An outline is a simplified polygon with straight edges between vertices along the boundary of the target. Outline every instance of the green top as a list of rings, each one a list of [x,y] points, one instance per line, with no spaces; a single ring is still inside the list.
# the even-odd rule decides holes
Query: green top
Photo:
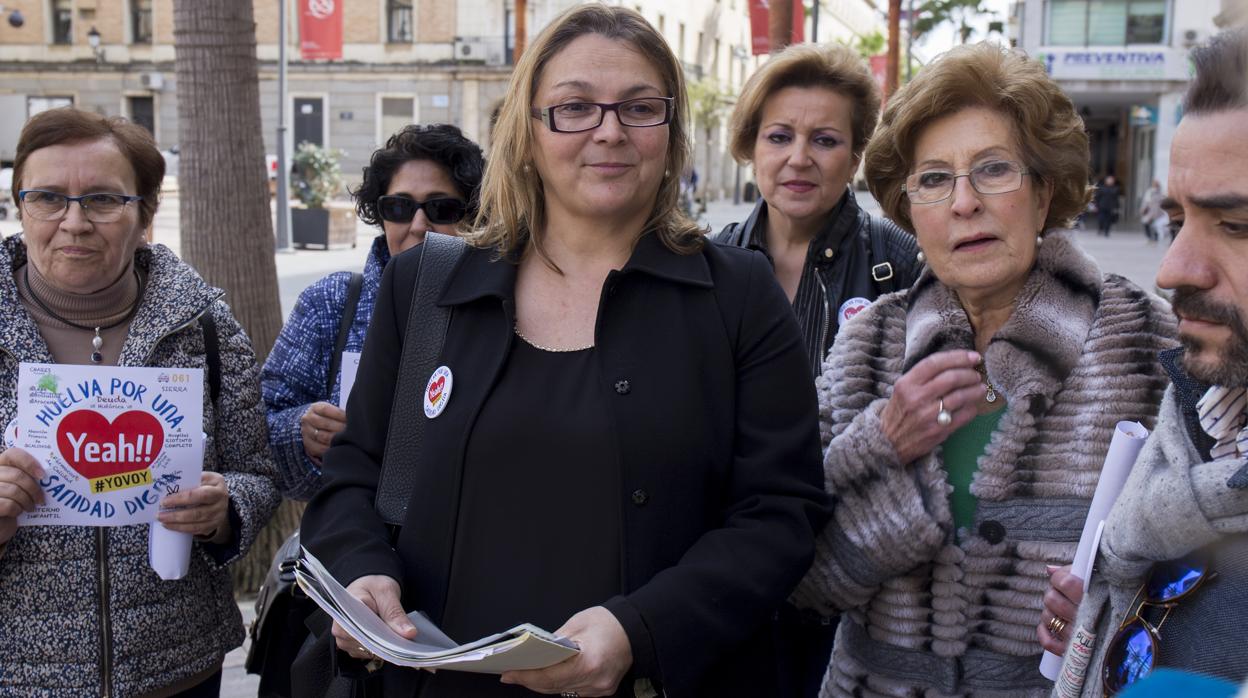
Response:
[[[949,482],[953,489],[950,501],[955,529],[970,528],[973,524],[978,501],[970,491],[970,486],[978,467],[978,461],[985,451],[992,435],[1006,409],[999,409],[989,413],[977,416],[970,422],[953,432],[943,444],[942,452]]]

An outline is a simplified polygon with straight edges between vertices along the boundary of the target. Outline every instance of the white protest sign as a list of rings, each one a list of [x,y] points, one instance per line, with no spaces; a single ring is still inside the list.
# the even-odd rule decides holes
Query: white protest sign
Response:
[[[361,354],[360,352],[343,352],[341,360],[341,380],[339,402],[339,407],[345,409],[348,398],[357,376]]]
[[[163,496],[200,485],[204,440],[202,428],[203,372],[197,369],[140,368],[21,363],[18,384],[18,445],[30,453],[43,466],[45,503],[18,517],[19,525],[120,526],[154,522]]]

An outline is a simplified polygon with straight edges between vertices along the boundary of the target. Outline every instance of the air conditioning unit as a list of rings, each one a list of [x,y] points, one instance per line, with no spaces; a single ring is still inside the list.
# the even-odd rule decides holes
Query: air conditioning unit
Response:
[[[465,62],[480,63],[493,66],[505,64],[505,60],[503,46],[501,38],[487,37],[458,37],[456,44],[456,60]]]
[[[152,91],[159,91],[163,89],[164,83],[164,78],[162,73],[158,72],[148,72],[140,74],[140,81],[143,88]]]
[[[1183,37],[1183,46],[1186,48],[1192,48],[1199,42],[1200,36],[1198,31],[1193,29],[1184,30]]]

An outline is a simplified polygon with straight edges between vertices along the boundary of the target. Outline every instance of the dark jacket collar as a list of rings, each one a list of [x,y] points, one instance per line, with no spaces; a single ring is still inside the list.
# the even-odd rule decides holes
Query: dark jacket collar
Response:
[[[823,251],[828,248],[838,249],[851,237],[850,233],[859,225],[859,208],[852,190],[847,188],[841,199],[827,216],[826,220],[808,246],[808,261],[815,265],[829,264],[832,260]],[[766,243],[767,204],[761,198],[744,224],[743,246],[761,251],[770,256]]]
[[[469,248],[459,263],[438,303],[442,306],[459,305],[486,297],[496,297],[505,301],[513,300],[518,266],[512,261],[500,258],[495,249]],[[709,266],[703,254],[678,254],[668,249],[655,234],[646,233],[638,240],[628,261],[621,270],[621,274],[641,273],[673,282],[706,288],[714,287]]]

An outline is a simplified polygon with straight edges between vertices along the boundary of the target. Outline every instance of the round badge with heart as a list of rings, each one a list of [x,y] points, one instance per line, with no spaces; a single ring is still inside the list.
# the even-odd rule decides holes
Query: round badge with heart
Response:
[[[427,418],[432,419],[438,417],[445,409],[451,395],[453,384],[453,378],[452,371],[444,365],[436,368],[429,379],[423,399],[424,411]]]
[[[860,312],[871,305],[871,300],[861,297],[854,297],[845,301],[840,307],[838,311],[838,325],[843,325]]]

